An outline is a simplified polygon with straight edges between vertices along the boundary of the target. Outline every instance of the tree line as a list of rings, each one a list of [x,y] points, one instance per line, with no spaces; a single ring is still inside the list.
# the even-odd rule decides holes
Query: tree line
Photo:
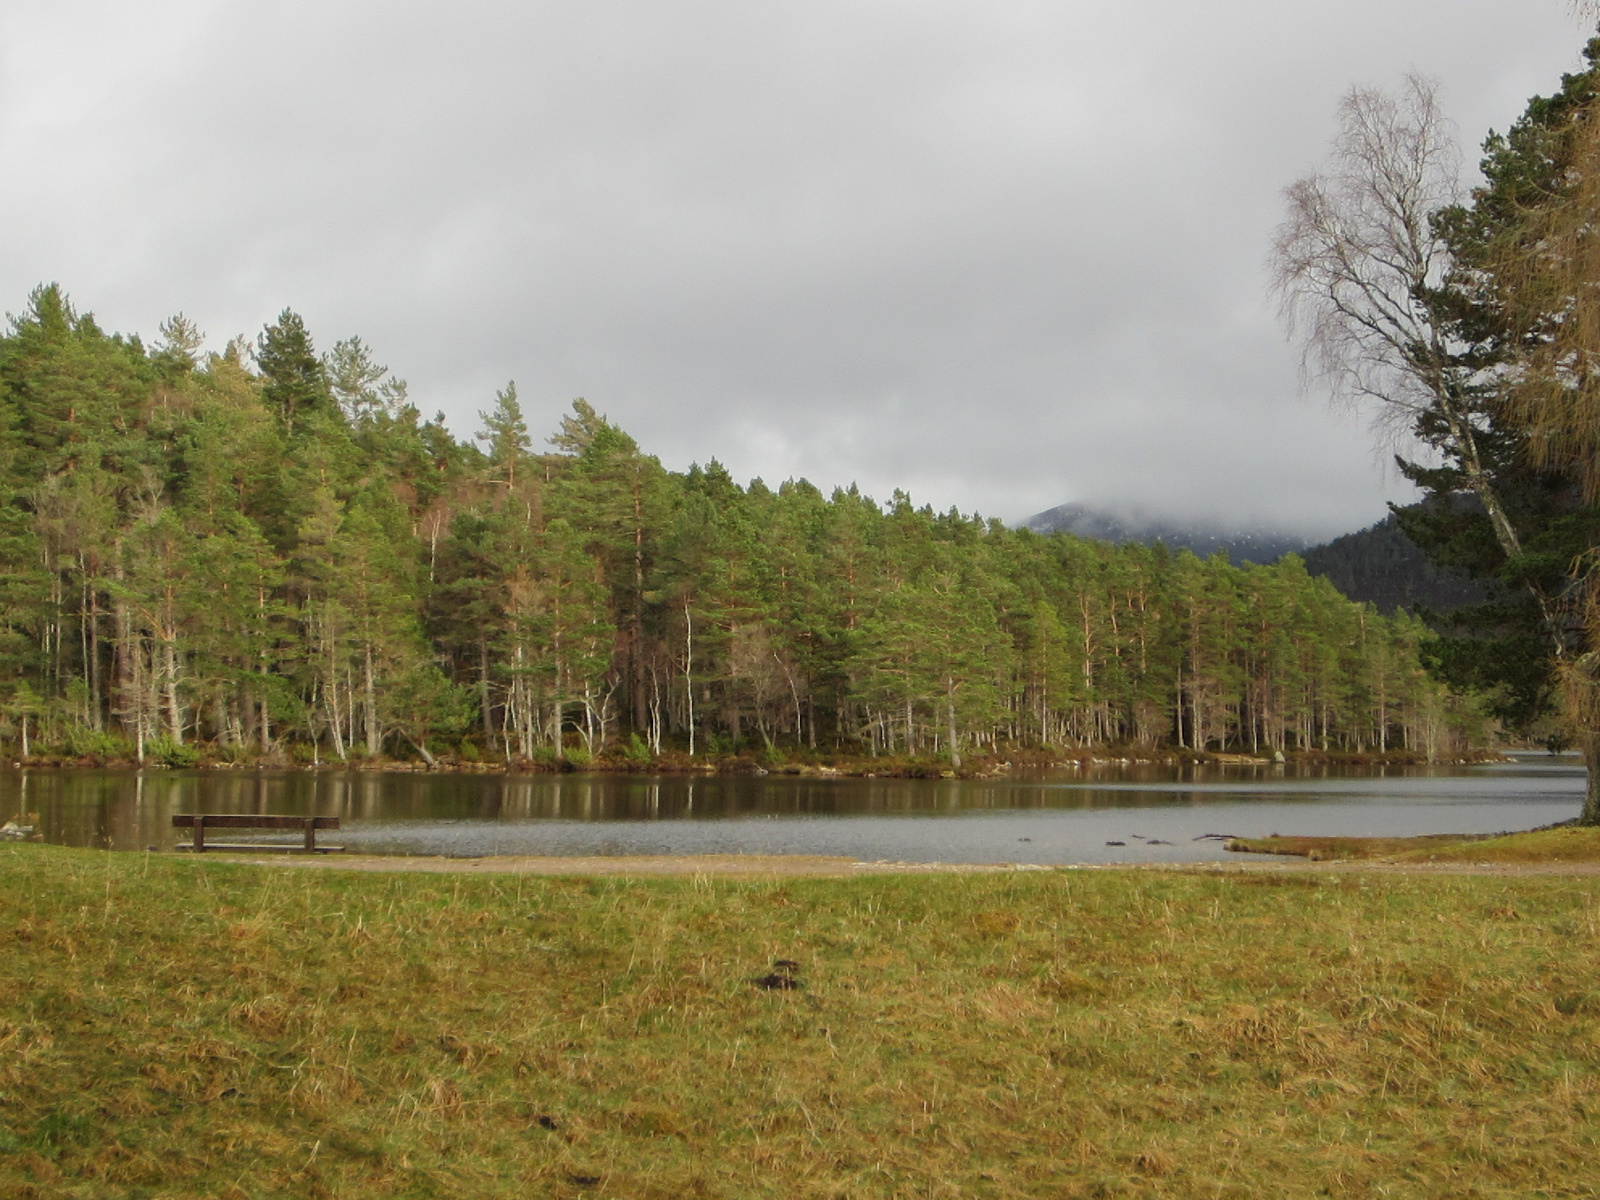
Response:
[[[1422,670],[1423,625],[1348,601],[1292,556],[1268,567],[1015,530],[970,516],[795,482],[741,486],[716,462],[673,473],[579,399],[546,445],[535,445],[513,384],[496,395],[475,441],[460,441],[419,409],[358,337],[319,355],[300,317],[288,310],[258,337],[207,354],[191,321],[175,316],[152,343],[105,332],[54,286],[40,287],[0,340],[0,689],[6,733],[19,749],[192,762],[201,750],[228,758],[472,757],[585,763],[603,756],[847,753],[946,757],[1016,746],[1163,745],[1215,751],[1448,751],[1482,728],[1481,717]]]

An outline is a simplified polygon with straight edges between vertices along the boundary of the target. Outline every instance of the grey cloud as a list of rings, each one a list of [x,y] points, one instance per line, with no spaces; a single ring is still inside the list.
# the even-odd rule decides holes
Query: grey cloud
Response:
[[[1374,518],[1399,487],[1360,421],[1299,396],[1294,361],[1265,302],[1262,264],[1284,185],[1321,157],[1338,95],[1352,82],[1391,83],[1412,67],[1440,76],[1469,146],[1576,63],[1582,32],[1560,0],[1149,3],[538,3],[59,2],[0,9],[0,203],[6,215],[0,282],[10,308],[39,280],[58,279],[110,327],[147,331],[181,307],[221,342],[293,305],[325,344],[357,332],[463,435],[509,376],[546,427],[581,393],[675,466],[716,456],[741,476],[805,476],[1013,518],[1071,499],[1119,500],[1332,533]]]

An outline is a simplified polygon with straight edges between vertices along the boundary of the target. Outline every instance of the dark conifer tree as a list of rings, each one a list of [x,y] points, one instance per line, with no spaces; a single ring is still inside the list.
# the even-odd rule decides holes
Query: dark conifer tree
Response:
[[[263,379],[263,397],[280,415],[286,426],[293,431],[300,429],[311,414],[320,412],[334,404],[324,364],[315,353],[311,338],[300,316],[289,309],[284,309],[276,323],[266,328],[258,339],[255,358]]]

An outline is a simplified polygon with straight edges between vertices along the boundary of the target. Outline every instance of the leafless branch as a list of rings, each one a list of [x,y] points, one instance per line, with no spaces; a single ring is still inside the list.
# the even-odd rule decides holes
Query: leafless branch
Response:
[[[1301,344],[1306,375],[1325,380],[1336,398],[1346,401],[1374,399],[1399,410],[1401,419],[1433,404],[1436,390],[1427,350],[1438,340],[1422,291],[1439,282],[1446,262],[1445,248],[1431,235],[1429,215],[1459,198],[1459,160],[1452,131],[1439,110],[1433,82],[1412,76],[1398,97],[1370,89],[1352,89],[1340,104],[1341,127],[1325,170],[1305,177],[1286,189],[1287,216],[1277,233],[1272,257],[1274,286],[1290,334]]]
[[[1336,400],[1368,409],[1378,425],[1394,433],[1411,428],[1422,413],[1436,414],[1448,431],[1449,449],[1482,500],[1508,555],[1521,548],[1479,462],[1473,413],[1461,402],[1470,378],[1460,366],[1429,298],[1450,269],[1449,249],[1433,232],[1432,215],[1461,198],[1459,152],[1453,128],[1441,110],[1434,82],[1413,74],[1396,95],[1365,88],[1353,88],[1340,103],[1340,127],[1326,167],[1286,188],[1287,216],[1277,232],[1272,255],[1273,283],[1290,336],[1301,344],[1305,375],[1323,380]]]

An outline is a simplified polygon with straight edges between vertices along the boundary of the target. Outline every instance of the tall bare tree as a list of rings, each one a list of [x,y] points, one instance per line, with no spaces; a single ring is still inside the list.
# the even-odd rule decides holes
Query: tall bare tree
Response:
[[[1277,233],[1272,254],[1273,282],[1290,335],[1301,343],[1306,374],[1320,377],[1340,401],[1371,409],[1378,423],[1395,432],[1415,430],[1424,421],[1441,429],[1444,449],[1457,463],[1487,514],[1499,544],[1508,558],[1521,552],[1521,542],[1495,490],[1479,450],[1481,414],[1475,410],[1475,369],[1463,361],[1437,300],[1451,265],[1448,248],[1432,227],[1432,215],[1461,198],[1459,153],[1452,126],[1440,111],[1435,83],[1413,74],[1397,95],[1360,87],[1350,90],[1340,104],[1340,128],[1324,170],[1304,177],[1285,190],[1288,212]]]

